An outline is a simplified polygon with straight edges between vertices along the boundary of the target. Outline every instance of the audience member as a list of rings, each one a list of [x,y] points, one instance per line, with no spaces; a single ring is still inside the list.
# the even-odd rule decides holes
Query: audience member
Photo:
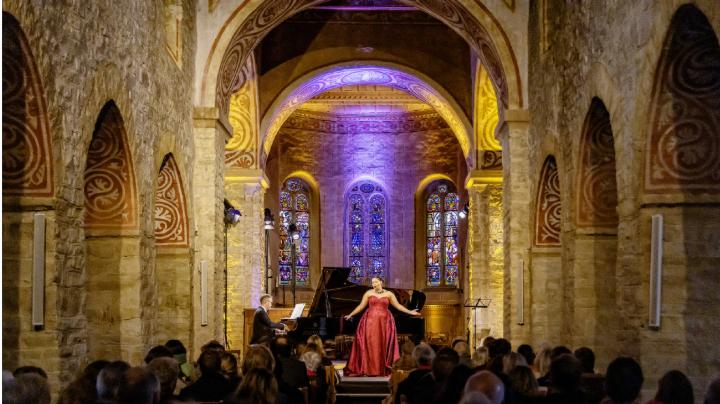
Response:
[[[484,370],[488,363],[489,357],[488,347],[481,346],[477,348],[472,357],[474,367],[478,370]]]
[[[251,369],[245,374],[239,387],[236,397],[237,402],[243,404],[275,404],[278,402],[283,402],[283,400],[278,400],[279,394],[278,383],[270,370],[261,367]]]
[[[653,400],[648,401],[648,404],[694,404],[694,397],[692,384],[685,374],[677,370],[671,370],[664,374],[658,383],[658,390]]]
[[[296,388],[300,388],[309,386],[309,382],[305,364],[303,363],[292,355],[292,347],[288,339],[284,337],[278,337],[275,341],[275,346],[282,372],[281,373],[275,372],[277,378],[291,387]]]
[[[453,349],[458,353],[460,360],[460,364],[464,365],[468,367],[473,368],[474,367],[471,358],[469,346],[465,340],[456,340],[453,345]]]
[[[549,402],[560,404],[578,404],[587,403],[587,399],[584,393],[580,389],[581,366],[579,361],[571,354],[565,353],[555,358],[552,362],[550,368],[550,388],[547,396]]]
[[[7,390],[4,382],[3,385],[3,403],[14,404],[50,404],[51,400],[50,390],[47,379],[37,372],[21,373],[8,383]]]
[[[178,376],[183,382],[188,383],[195,378],[193,365],[188,362],[186,349],[180,340],[172,339],[166,342],[165,346],[171,353],[178,364],[180,369],[180,372]]]
[[[481,342],[481,346],[489,349],[492,344],[495,340],[495,338],[491,336],[487,336],[483,338]]]
[[[169,403],[178,398],[174,394],[174,393],[178,379],[179,370],[179,366],[177,362],[174,358],[164,357],[160,357],[152,360],[148,365],[148,369],[152,371],[158,378],[160,385],[160,403]]]
[[[712,381],[708,387],[705,397],[704,404],[720,404],[720,376]]]
[[[221,373],[229,383],[231,387],[231,391],[235,391],[238,387],[241,381],[239,373],[238,364],[236,356],[229,352],[225,351],[221,353]]]
[[[327,386],[325,378],[325,372],[322,366],[322,359],[321,355],[311,348],[306,350],[301,356],[300,359],[305,365],[310,388],[309,391],[310,396],[309,402],[325,402],[327,395]],[[311,343],[307,346],[316,345]]]
[[[580,385],[581,388],[586,394],[587,399],[590,404],[597,404],[605,397],[605,378],[602,374],[595,373],[595,356],[593,351],[590,348],[582,347],[575,350],[574,355],[580,362],[582,371]]]
[[[522,344],[517,348],[517,353],[518,353],[524,357],[526,362],[531,367],[535,360],[535,354],[532,347],[530,345],[526,344]]]
[[[150,349],[144,359],[145,364],[149,364],[153,359],[160,357],[168,357],[172,358],[173,356],[172,352],[168,348],[163,345],[157,345]]]
[[[253,368],[263,368],[273,372],[276,366],[274,358],[269,348],[260,344],[254,344],[249,346],[245,355],[241,368],[242,374],[245,375]]]
[[[413,350],[412,356],[417,366],[415,370],[411,371],[406,379],[398,384],[395,399],[395,404],[400,404],[404,400],[408,401],[412,392],[416,390],[419,382],[423,377],[431,371],[431,365],[435,356],[435,353],[428,343],[420,342]]]
[[[453,403],[457,403],[461,398],[463,389],[467,381],[474,373],[473,369],[460,363],[459,365],[455,366],[445,380],[439,392],[436,396],[434,402],[438,404]]]
[[[22,374],[29,374],[27,373],[37,374],[47,380],[47,373],[41,368],[34,366],[22,366],[20,367],[19,367],[13,371],[13,377],[17,377]]]
[[[207,343],[201,347],[201,352],[206,352],[204,351],[212,350],[218,352],[226,351],[225,350],[224,346],[219,342],[216,340],[212,340]]]
[[[98,374],[111,362],[104,360],[99,360],[93,362],[86,366],[82,373],[64,389],[62,391],[59,396],[58,403],[63,404],[77,404],[90,402],[94,403],[98,401],[97,384]]]
[[[549,383],[549,376],[550,366],[552,361],[551,356],[551,349],[547,348],[540,350],[536,357],[534,364],[535,369],[539,386],[548,387]]]
[[[181,390],[180,397],[184,399],[193,399],[199,401],[219,401],[226,397],[231,391],[231,384],[221,375],[221,360],[219,352],[213,349],[208,349],[202,352],[198,360],[198,364],[200,369],[200,377],[196,382]]]
[[[505,397],[505,387],[503,383],[496,375],[489,371],[483,370],[474,374],[468,379],[464,388],[464,394],[468,395],[474,392],[483,393],[492,404],[501,404]]]
[[[508,376],[509,382],[509,387],[512,391],[515,398],[515,403],[521,404],[530,402],[540,395],[538,384],[533,372],[528,366],[517,366],[509,372]]]
[[[561,355],[566,354],[572,354],[572,351],[568,348],[565,346],[562,345],[554,347],[551,351],[551,360],[555,359]]]
[[[311,343],[317,344],[316,345],[315,353],[316,352],[320,354],[322,358],[322,366],[332,366],[332,361],[328,357],[326,351],[325,351],[323,342],[320,336],[316,335],[313,335],[308,338],[307,342],[308,346]]]
[[[509,341],[503,338],[494,340],[488,348],[489,350],[489,356],[491,360],[497,357],[501,357],[511,352],[511,345]]]
[[[156,375],[151,370],[141,367],[135,367],[127,370],[123,375],[117,390],[117,404],[157,404],[160,400],[160,384]]]
[[[502,371],[504,374],[509,375],[512,370],[518,366],[528,366],[528,365],[524,357],[518,353],[510,352],[502,357],[502,364],[503,362]]]
[[[393,364],[393,369],[398,370],[411,370],[417,367],[412,355],[415,345],[411,340],[407,340],[402,344],[401,349],[401,356],[399,360]]]
[[[464,393],[462,398],[458,404],[493,404],[483,393],[477,391],[473,391],[468,393]]]
[[[609,364],[606,374],[606,389],[607,397],[601,402],[605,404],[632,403],[638,399],[644,379],[641,367],[634,359],[627,357],[618,357]]]
[[[409,398],[409,402],[418,404],[423,403],[430,403],[434,402],[436,396],[440,391],[445,381],[448,377],[454,367],[458,365],[459,359],[458,353],[449,348],[441,348],[436,354],[432,362],[432,368],[430,373],[426,374],[418,381],[415,391],[411,392]]]
[[[129,364],[123,361],[115,361],[106,365],[98,374],[96,382],[97,397],[99,403],[112,403],[115,401],[118,387],[125,372],[130,368]]]

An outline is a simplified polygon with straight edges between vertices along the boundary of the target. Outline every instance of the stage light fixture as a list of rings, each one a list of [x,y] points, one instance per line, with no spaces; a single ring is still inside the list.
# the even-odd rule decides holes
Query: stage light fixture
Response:
[[[224,204],[225,208],[224,213],[224,223],[229,226],[235,226],[239,221],[241,216],[242,216],[241,212],[226,200],[224,200]]]
[[[264,229],[268,230],[272,230],[274,227],[274,217],[269,208],[265,208],[264,211]]]
[[[461,219],[465,219],[469,214],[469,203],[466,203],[463,209],[459,212],[459,216]]]
[[[289,224],[288,233],[290,235],[293,240],[297,240],[300,238],[300,234],[298,230],[297,225],[294,223]]]

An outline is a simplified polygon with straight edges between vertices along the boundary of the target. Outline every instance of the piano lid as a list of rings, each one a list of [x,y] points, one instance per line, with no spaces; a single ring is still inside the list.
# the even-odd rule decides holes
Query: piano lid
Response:
[[[328,291],[350,287],[362,288],[364,292],[367,288],[366,286],[358,285],[348,281],[349,274],[351,269],[346,267],[323,267],[320,279],[317,285],[308,313],[309,315],[316,314],[328,315],[326,305],[325,292]]]

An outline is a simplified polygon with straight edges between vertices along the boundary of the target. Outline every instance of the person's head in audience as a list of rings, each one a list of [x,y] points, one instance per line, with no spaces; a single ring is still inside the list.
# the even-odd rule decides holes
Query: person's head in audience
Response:
[[[124,373],[130,368],[129,364],[123,361],[115,361],[110,363],[101,370],[97,377],[96,386],[98,399],[105,402],[112,402],[115,398],[119,384]]]
[[[135,367],[129,369],[124,373],[117,390],[117,403],[122,404],[155,404],[160,402],[160,383],[156,375],[149,369],[141,367]]]
[[[172,397],[177,384],[178,376],[180,371],[178,362],[174,358],[164,357],[160,357],[152,360],[148,365],[148,369],[152,371],[157,377],[160,383],[161,399],[168,399]]]
[[[289,358],[292,354],[292,346],[289,341],[286,337],[280,336],[275,339],[274,344],[274,350],[277,355],[282,358]]]
[[[494,341],[489,347],[489,355],[491,359],[501,356],[505,355],[511,352],[511,345],[509,341],[503,338],[499,338]]]
[[[422,342],[414,347],[412,354],[414,360],[417,366],[420,367],[426,368],[430,367],[435,357],[435,352],[429,344]]]
[[[243,361],[241,369],[243,375],[247,375],[250,370],[256,368],[264,368],[271,372],[275,369],[275,361],[271,352],[266,346],[258,344],[249,345]]]
[[[165,342],[165,347],[170,351],[174,358],[177,362],[179,366],[180,370],[178,377],[182,379],[186,379],[191,378],[194,370],[193,366],[187,360],[187,351],[183,344],[180,340],[172,339]]]
[[[485,395],[492,404],[500,404],[503,402],[505,395],[505,390],[503,382],[494,374],[489,371],[483,370],[474,374],[468,379],[464,388],[464,394],[466,395],[475,392],[479,392]]]
[[[214,350],[206,350],[201,353],[198,359],[198,365],[201,373],[201,377],[205,377],[211,375],[219,375],[221,372],[221,357],[219,352]]]
[[[685,374],[677,370],[671,370],[664,374],[658,383],[658,389],[654,400],[663,403],[682,404],[694,404],[694,397],[692,384]]]
[[[4,382],[3,385],[3,403],[16,404],[24,404],[28,403],[39,404],[50,404],[51,400],[50,390],[47,379],[36,372],[27,372],[18,375],[8,383],[7,390]]]
[[[526,366],[517,366],[508,373],[509,384],[511,389],[518,394],[525,397],[532,397],[538,395],[539,388],[538,383],[532,370]]]
[[[221,373],[227,380],[232,381],[236,380],[239,376],[239,372],[237,359],[235,355],[229,352],[223,352],[221,355]]]
[[[442,382],[448,377],[454,367],[458,365],[459,361],[459,355],[453,350],[449,348],[440,348],[432,362],[432,374],[436,382]]]
[[[470,353],[469,352],[469,347],[467,343],[463,340],[456,340],[453,345],[452,348],[457,352],[460,357],[469,357]]]
[[[713,380],[708,387],[705,397],[704,404],[720,404],[720,377]]]
[[[323,341],[322,340],[320,336],[316,335],[311,335],[307,340],[307,346],[309,346],[313,342],[316,346],[315,352],[319,353],[321,356],[326,357],[327,355],[324,349]]]
[[[278,394],[278,384],[272,372],[265,368],[252,368],[244,376],[236,395],[237,401],[240,403],[265,404],[275,404]]]
[[[472,357],[473,364],[477,367],[483,367],[487,365],[489,358],[488,348],[483,346],[479,346],[476,350]]]
[[[258,344],[263,345],[269,348],[274,344],[274,341],[272,336],[268,335],[264,335],[258,340]]]
[[[93,402],[93,403],[98,401],[97,383],[98,375],[110,362],[105,360],[98,360],[88,364],[79,376],[61,391],[58,401],[59,404],[69,404]]]
[[[473,391],[468,393],[464,393],[461,400],[460,399],[459,404],[492,404],[490,400],[482,393],[477,391]]]
[[[317,371],[322,362],[322,356],[316,352],[308,349],[305,353],[303,353],[299,359],[305,364],[308,371],[315,372]]]
[[[517,353],[518,353],[524,357],[528,365],[532,365],[534,362],[535,358],[535,354],[532,347],[530,345],[526,344],[521,344],[517,349]]]
[[[457,403],[460,399],[465,385],[469,377],[473,375],[474,371],[470,368],[462,364],[459,364],[453,368],[451,372],[445,381],[435,401],[445,403]]]
[[[548,375],[550,369],[550,365],[552,361],[551,356],[551,349],[547,348],[540,350],[535,359],[534,366],[537,372],[542,376]]]
[[[566,354],[572,354],[572,351],[568,348],[565,346],[561,345],[553,348],[552,347],[551,354],[551,359],[553,360],[561,355]]]
[[[606,373],[606,394],[615,402],[631,402],[637,399],[640,393],[644,379],[641,367],[634,359],[627,357],[618,357],[609,364]]]
[[[514,352],[510,352],[502,357],[503,365],[502,372],[508,375],[515,367],[520,366],[528,366],[524,356]]]
[[[401,349],[401,354],[405,356],[412,356],[412,353],[415,347],[415,344],[409,339],[402,344]]]
[[[580,362],[581,364],[582,373],[594,373],[595,363],[595,354],[590,348],[586,347],[582,347],[575,350],[574,355]]]
[[[581,376],[581,366],[579,361],[571,354],[562,354],[554,359],[550,366],[550,385],[553,391],[562,392],[573,392],[578,390]]]
[[[172,352],[168,348],[163,345],[157,345],[150,349],[144,359],[145,364],[149,364],[153,359],[161,357],[167,357],[172,358],[173,356]]]
[[[489,349],[492,344],[496,339],[493,337],[491,336],[487,336],[483,338],[480,345]]]
[[[42,377],[47,380],[47,374],[42,368],[34,366],[23,366],[19,367],[13,371],[13,376],[17,377],[18,376],[22,374],[32,373],[40,375]]]
[[[201,347],[201,352],[206,352],[204,351],[212,350],[217,352],[221,352],[225,350],[224,346],[219,342],[216,340],[212,340],[207,343]]]

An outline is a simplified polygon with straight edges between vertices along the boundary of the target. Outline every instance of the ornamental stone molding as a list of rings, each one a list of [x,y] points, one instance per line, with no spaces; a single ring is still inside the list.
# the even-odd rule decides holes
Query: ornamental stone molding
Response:
[[[535,231],[534,246],[560,246],[561,220],[561,200],[559,176],[556,162],[554,156],[548,156],[543,165],[540,176],[540,181],[537,192],[535,219]]]
[[[254,57],[250,56],[243,71],[244,82],[240,90],[231,96],[229,118],[233,131],[232,137],[225,146],[225,166],[248,169],[257,167],[258,120],[257,103],[257,79],[255,73]]]
[[[84,189],[85,199],[85,227],[92,229],[107,229],[114,230],[137,228],[136,186],[132,161],[127,143],[127,138],[123,121],[119,111],[112,101],[105,105],[100,113],[88,152]]]
[[[617,205],[617,193],[615,156],[613,135],[608,111],[602,101],[597,98],[593,98],[585,120],[581,141],[577,194],[578,207],[577,212],[577,224],[581,227],[600,227],[605,226],[614,227],[618,224]]]
[[[687,5],[679,8],[671,23],[656,74],[651,111],[651,126],[646,149],[645,192],[653,194],[680,193],[720,193],[720,48],[717,37],[706,17],[695,6]]]
[[[448,129],[447,123],[437,113],[425,113],[415,114],[405,113],[361,115],[342,115],[307,113],[296,111],[284,124],[281,131],[289,129],[338,134],[379,133],[409,133]]]
[[[154,224],[155,244],[159,247],[179,247],[183,248],[189,246],[188,219],[185,191],[178,167],[172,154],[168,154],[161,168],[158,176],[157,189],[155,195]]]
[[[51,197],[53,193],[53,177],[52,154],[49,125],[44,93],[33,57],[24,34],[16,20],[7,13],[3,13],[2,64],[3,71],[2,142],[3,196]]]

